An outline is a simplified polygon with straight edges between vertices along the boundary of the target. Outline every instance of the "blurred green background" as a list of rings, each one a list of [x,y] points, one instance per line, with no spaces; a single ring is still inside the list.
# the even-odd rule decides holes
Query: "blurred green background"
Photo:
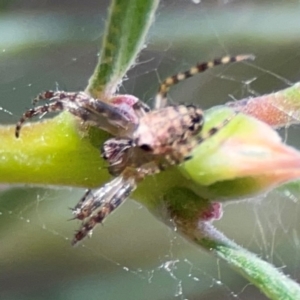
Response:
[[[138,202],[128,201],[101,226],[95,230],[92,239],[86,240],[76,248],[70,247],[70,239],[79,225],[77,221],[67,222],[73,216],[68,208],[74,206],[84,192],[78,188],[10,187],[2,185],[0,196],[0,299],[10,300],[41,299],[57,300],[84,299],[267,299],[223,263],[185,241],[151,215]],[[141,54],[136,65],[129,73],[119,92],[133,94],[150,104],[160,81],[167,76],[190,67],[198,61],[203,61],[228,54],[252,53],[257,56],[254,62],[237,64],[216,69],[189,80],[172,89],[170,98],[173,103],[196,103],[206,108],[235,99],[272,92],[289,86],[300,79],[300,1],[248,1],[206,0],[201,2],[184,0],[162,1],[146,47]],[[31,99],[40,92],[47,89],[80,90],[84,89],[96,63],[107,12],[109,1],[79,0],[16,0],[0,1],[0,120],[2,124],[15,123],[23,111],[31,105]],[[225,205],[223,218],[214,224],[222,231],[237,242],[283,270],[299,281],[300,275],[299,187],[296,183],[248,201]],[[299,147],[299,128],[295,127],[281,132],[282,136],[289,143]]]

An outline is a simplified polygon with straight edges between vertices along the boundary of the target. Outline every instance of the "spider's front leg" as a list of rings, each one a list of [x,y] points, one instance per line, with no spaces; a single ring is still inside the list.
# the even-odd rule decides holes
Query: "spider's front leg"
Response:
[[[124,108],[124,102],[123,105],[118,103],[114,105],[105,102],[98,99],[95,99],[83,92],[46,91],[46,92],[40,94],[33,100],[34,104],[40,101],[47,100],[50,102],[49,103],[27,110],[16,125],[15,135],[18,139],[22,127],[25,122],[35,116],[53,112],[68,111],[83,121],[116,135],[122,130],[125,132],[132,126],[132,119],[137,118],[133,109],[132,115],[129,114],[129,109]],[[139,100],[134,98],[133,104]]]
[[[39,101],[43,100],[47,100],[50,102],[43,105],[32,108],[26,111],[22,116],[16,125],[15,136],[18,138],[20,134],[20,131],[23,125],[27,120],[39,115],[43,115],[47,113],[55,112],[68,111],[79,118],[84,121],[92,120],[95,118],[92,104],[94,100],[82,92],[75,93],[71,92],[67,92],[59,91],[55,92],[51,91],[47,91],[40,94],[34,101],[35,105]],[[105,117],[108,115],[114,116],[116,118],[117,111],[112,109],[106,104],[100,101],[99,101],[98,105],[98,109]],[[100,117],[96,115],[97,121]]]
[[[87,209],[87,205],[89,208],[89,215],[83,223],[80,228],[76,233],[72,242],[72,246],[76,244],[92,232],[93,228],[98,224],[103,222],[106,217],[123,203],[130,195],[134,191],[136,187],[136,179],[133,177],[125,178],[121,175],[94,192],[95,193],[91,193],[91,198],[86,199],[81,210],[82,211]]]
[[[83,220],[90,216],[94,210],[100,206],[108,199],[113,195],[114,191],[118,188],[121,183],[122,179],[121,177],[116,178],[110,182],[104,185],[100,188],[94,191],[89,189],[86,192],[75,207],[72,210],[75,219]]]
[[[58,91],[48,90],[39,94],[32,100],[32,104],[35,105],[39,102],[42,101],[47,101],[51,102],[61,100],[68,99],[73,102],[75,102],[77,97],[89,97],[83,92],[72,92]]]
[[[57,112],[62,111],[64,110],[64,106],[63,102],[59,101],[55,101],[55,102],[43,105],[44,106],[40,106],[27,110],[16,124],[15,133],[16,138],[19,138],[20,132],[21,129],[26,120],[38,115],[42,115],[51,112]]]
[[[118,208],[121,204],[124,203],[136,188],[139,181],[142,181],[148,175],[154,174],[161,171],[156,164],[152,162],[144,165],[142,167],[135,169],[135,168],[128,168],[124,170],[120,176],[114,178],[113,180],[93,192],[90,192],[87,197],[84,196],[84,201],[79,201],[79,204],[76,206],[77,207],[75,214],[82,216],[88,211],[88,213],[80,228],[76,233],[72,242],[72,245],[76,244],[92,232],[93,229],[97,224],[102,223],[108,215]],[[81,205],[80,208],[77,207],[78,205]],[[81,218],[77,217],[79,219]]]

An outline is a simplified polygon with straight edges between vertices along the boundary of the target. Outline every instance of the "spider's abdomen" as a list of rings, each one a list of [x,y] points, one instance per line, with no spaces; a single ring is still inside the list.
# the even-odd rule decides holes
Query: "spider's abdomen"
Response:
[[[141,118],[138,126],[133,135],[134,144],[139,147],[147,151],[151,151],[155,155],[161,155],[176,151],[176,146],[184,144],[193,136],[199,133],[202,128],[204,119],[202,110],[191,105],[186,106],[184,105],[179,105],[175,106],[171,106],[153,111],[149,112]]]

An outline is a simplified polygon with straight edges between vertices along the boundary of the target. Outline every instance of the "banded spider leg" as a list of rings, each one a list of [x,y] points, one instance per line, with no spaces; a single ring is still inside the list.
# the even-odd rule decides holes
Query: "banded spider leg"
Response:
[[[249,60],[254,60],[254,55],[250,54],[246,54],[244,55],[230,56],[226,56],[207,62],[198,63],[198,64],[183,72],[178,73],[172,76],[168,77],[161,83],[157,94],[155,98],[154,107],[156,109],[161,109],[167,105],[167,94],[171,87],[187,79],[205,71],[213,68],[219,65],[223,65],[238,62]]]
[[[151,164],[139,170],[127,170],[110,182],[105,184],[94,192],[88,192],[87,197],[85,193],[84,199],[79,202],[74,211],[76,218],[80,219],[84,214],[84,220],[78,231],[76,232],[72,241],[72,245],[75,245],[84,238],[92,233],[92,231],[96,225],[103,222],[105,218],[121,205],[131,194],[136,188],[138,182],[142,180],[147,175],[159,172],[156,166]],[[84,213],[88,211],[88,215]]]
[[[111,105],[98,99],[95,99],[83,92],[46,91],[46,92],[39,94],[33,101],[34,105],[40,101],[47,100],[50,102],[30,109],[25,112],[16,125],[15,135],[18,139],[22,127],[25,122],[35,116],[53,112],[68,111],[79,118],[84,122],[89,123],[113,134],[117,134],[121,129],[126,131],[132,124],[128,111],[125,111],[125,108],[120,109],[116,106]]]
[[[122,177],[116,177],[116,178],[99,188],[94,191],[90,189],[88,189],[78,203],[72,210],[75,219],[83,220],[91,215],[91,214],[97,207],[101,206],[104,201],[108,199],[110,199],[111,195],[113,195],[115,190],[119,187],[122,181]]]

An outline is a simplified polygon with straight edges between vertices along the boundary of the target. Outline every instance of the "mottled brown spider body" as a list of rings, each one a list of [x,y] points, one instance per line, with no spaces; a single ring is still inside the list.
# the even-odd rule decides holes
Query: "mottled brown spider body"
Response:
[[[114,138],[107,140],[102,147],[102,157],[108,161],[109,165],[109,171],[112,175],[116,176],[122,173],[127,167],[138,168],[142,168],[146,165],[149,169],[149,163],[153,162],[151,172],[148,169],[148,173],[155,173],[166,168],[171,165],[178,164],[189,158],[189,154],[195,143],[194,137],[201,131],[204,120],[202,110],[192,105],[186,106],[182,104],[177,106],[171,106],[152,111],[142,116],[132,134],[132,139]]]
[[[66,110],[78,117],[84,122],[100,128],[109,132],[116,137],[108,139],[103,145],[101,151],[102,157],[107,161],[109,173],[116,178],[95,190],[88,190],[73,210],[74,218],[84,221],[72,240],[73,245],[91,233],[92,229],[128,198],[139,182],[149,175],[155,174],[175,164],[179,164],[190,158],[191,152],[195,146],[216,134],[233,118],[235,114],[209,130],[206,134],[201,133],[204,122],[203,111],[192,105],[185,105],[167,106],[167,93],[171,86],[192,76],[215,66],[254,58],[250,55],[240,55],[234,57],[228,56],[205,63],[201,63],[184,72],[169,77],[163,81],[155,98],[154,110],[150,111],[149,107],[132,95],[116,95],[107,101],[95,99],[83,92],[78,93],[59,91],[48,91],[41,94],[35,99],[34,103],[45,100],[49,100],[49,103],[31,109],[25,112],[17,124],[15,134],[18,138],[23,123],[28,119],[36,115]]]
[[[187,106],[183,105],[179,105],[177,106],[170,106],[150,112],[141,118],[138,126],[133,134],[133,143],[144,150],[150,152],[155,155],[166,155],[170,154],[176,158],[177,146],[186,142],[201,131],[204,122],[202,110],[192,105]]]

